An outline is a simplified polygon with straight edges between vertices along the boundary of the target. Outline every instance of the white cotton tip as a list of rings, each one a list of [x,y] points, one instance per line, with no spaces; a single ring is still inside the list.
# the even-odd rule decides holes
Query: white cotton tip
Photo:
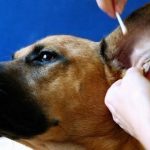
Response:
[[[117,11],[116,13],[116,17],[120,25],[123,35],[127,34],[127,29],[124,23],[123,24],[123,20],[121,18],[119,13]]]

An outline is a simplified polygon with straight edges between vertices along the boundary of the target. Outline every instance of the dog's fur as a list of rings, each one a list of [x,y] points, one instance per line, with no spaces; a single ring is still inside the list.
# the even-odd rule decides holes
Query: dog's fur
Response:
[[[126,24],[128,29],[128,33],[124,38],[119,28],[100,42],[95,42],[71,36],[51,36],[39,41],[32,45],[17,51],[14,55],[14,60],[12,61],[0,64],[0,122],[0,134],[38,150],[115,150],[119,149],[130,150],[134,149],[139,150],[143,148],[139,142],[121,129],[118,125],[114,123],[110,114],[104,103],[104,98],[107,90],[113,82],[122,77],[123,70],[133,66],[141,67],[143,63],[137,60],[146,53],[149,59],[150,55],[148,49],[150,22],[150,4],[133,13],[126,21]]]

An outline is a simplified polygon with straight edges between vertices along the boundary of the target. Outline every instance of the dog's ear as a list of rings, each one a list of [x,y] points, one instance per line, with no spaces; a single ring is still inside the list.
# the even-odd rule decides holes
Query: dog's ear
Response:
[[[101,59],[104,64],[112,68],[112,67],[118,69],[120,69],[121,65],[122,64],[118,62],[117,57],[116,57],[119,51],[118,42],[119,40],[120,42],[121,38],[123,38],[122,34],[119,28],[117,29],[111,34],[107,37],[102,39],[99,44],[100,56]]]
[[[100,54],[103,62],[109,66],[115,68],[127,68],[131,67],[130,56],[132,52],[134,47],[137,43],[137,42],[143,35],[147,35],[148,31],[150,31],[150,4],[148,4],[143,7],[137,10],[130,15],[129,16],[125,21],[125,24],[127,28],[128,32],[126,35],[123,35],[121,31],[120,27],[119,27],[104,39],[100,41]]]

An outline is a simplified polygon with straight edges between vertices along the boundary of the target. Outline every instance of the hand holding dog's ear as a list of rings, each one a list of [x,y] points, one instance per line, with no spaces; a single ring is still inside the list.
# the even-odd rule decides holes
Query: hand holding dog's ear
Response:
[[[110,87],[106,95],[105,99],[105,103],[112,114],[113,119],[117,124],[131,135],[138,139],[147,149],[150,149],[149,139],[150,137],[150,87],[150,83],[143,75],[140,71],[134,68],[132,68],[127,71],[125,76],[123,79],[116,82]]]
[[[128,0],[114,0],[115,4],[115,9],[114,11],[114,9],[113,6],[114,8],[112,0],[96,0],[99,7],[110,16],[113,17],[115,17],[115,11],[116,10],[117,12],[122,13],[123,10],[127,1]]]

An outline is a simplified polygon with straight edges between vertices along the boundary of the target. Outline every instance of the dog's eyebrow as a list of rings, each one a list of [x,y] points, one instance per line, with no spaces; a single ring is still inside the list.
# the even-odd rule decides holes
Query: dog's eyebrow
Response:
[[[34,46],[32,51],[34,54],[38,54],[41,50],[43,50],[45,46],[41,44],[38,44]]]
[[[34,45],[32,50],[26,57],[26,61],[28,61],[32,60],[35,56],[39,54],[41,50],[42,51],[43,50],[45,46],[41,44],[38,44]]]

